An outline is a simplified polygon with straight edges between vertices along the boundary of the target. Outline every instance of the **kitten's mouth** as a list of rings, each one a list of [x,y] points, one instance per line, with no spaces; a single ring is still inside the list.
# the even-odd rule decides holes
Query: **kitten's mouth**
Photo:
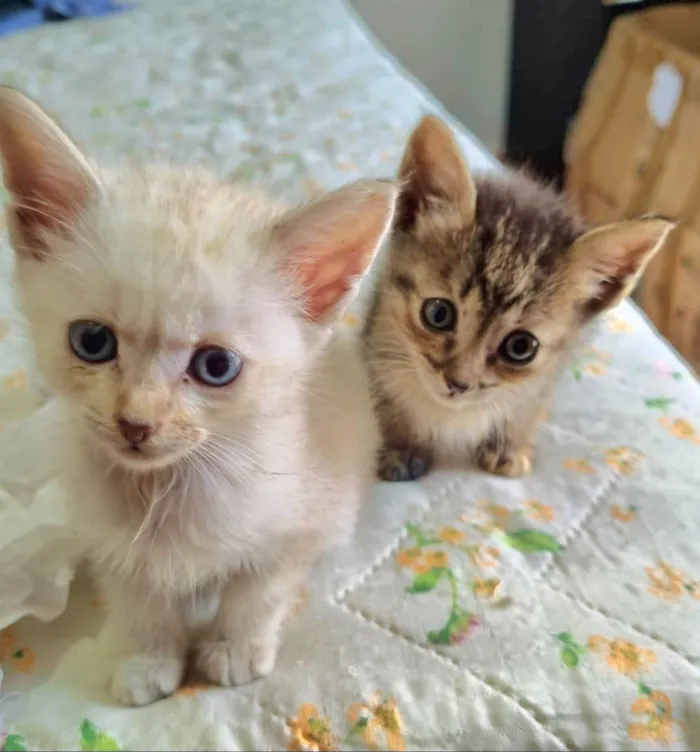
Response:
[[[432,371],[428,373],[422,368],[418,368],[419,379],[423,387],[433,401],[443,407],[454,409],[458,409],[464,407],[469,407],[483,400],[484,392],[492,390],[496,385],[480,384],[466,392],[462,392],[451,389],[445,385],[443,381],[435,378]]]
[[[131,471],[144,472],[163,468],[171,465],[181,459],[183,452],[156,453],[147,446],[117,444],[101,439],[100,444],[108,455],[114,462]]]

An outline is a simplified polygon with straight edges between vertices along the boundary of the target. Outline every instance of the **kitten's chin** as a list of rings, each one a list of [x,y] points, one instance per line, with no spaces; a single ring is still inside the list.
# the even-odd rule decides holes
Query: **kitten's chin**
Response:
[[[176,463],[182,459],[189,451],[156,455],[133,449],[113,446],[104,442],[100,442],[103,450],[111,462],[132,473],[145,473],[163,469]]]
[[[464,394],[453,394],[443,393],[439,390],[443,385],[434,380],[421,369],[418,372],[421,385],[431,400],[442,408],[453,410],[468,409],[484,403],[485,391],[491,396],[492,392],[491,388],[487,389],[476,389]]]

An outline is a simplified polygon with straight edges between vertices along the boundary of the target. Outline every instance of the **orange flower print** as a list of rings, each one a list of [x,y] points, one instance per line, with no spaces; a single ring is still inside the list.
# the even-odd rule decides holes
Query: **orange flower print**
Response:
[[[609,362],[611,359],[611,355],[609,352],[603,351],[598,348],[594,347],[587,347],[584,351],[585,356],[591,359],[596,359],[605,363]]]
[[[356,328],[359,324],[359,318],[353,312],[347,312],[342,318],[342,323],[346,326],[350,328]]]
[[[584,459],[569,458],[565,460],[563,464],[564,468],[572,472],[584,475],[589,475],[595,472],[594,468],[588,460]]]
[[[10,655],[10,665],[17,671],[21,673],[30,673],[33,669],[36,661],[36,657],[33,651],[27,647],[16,649]]]
[[[605,461],[608,466],[620,473],[627,476],[632,474],[636,469],[643,456],[642,454],[626,447],[616,447],[607,450],[605,453]]]
[[[473,591],[476,595],[485,599],[492,599],[496,597],[501,589],[502,583],[499,578],[490,578],[486,579],[479,577],[475,577],[472,582],[472,587]]]
[[[489,503],[485,508],[486,512],[492,517],[496,520],[503,522],[507,521],[511,514],[511,510],[504,506],[499,504]]]
[[[639,673],[645,670],[656,661],[656,656],[653,651],[639,647],[628,641],[619,639],[610,641],[607,661],[615,670],[624,675],[629,676],[635,676]]]
[[[449,557],[444,551],[434,551],[422,552],[417,548],[402,549],[395,555],[395,560],[400,567],[412,569],[415,573],[420,574],[428,572],[435,568],[440,568],[447,567],[449,563]]]
[[[327,719],[321,715],[314,704],[303,704],[298,708],[296,717],[288,720],[287,726],[291,734],[291,739],[287,749],[298,752],[330,752],[337,748],[337,742],[330,730],[330,725]]]
[[[620,639],[609,639],[600,635],[593,635],[588,638],[587,643],[588,648],[604,657],[607,663],[619,673],[628,677],[633,678],[645,670],[656,661],[656,654],[652,651],[638,646],[626,640]]]
[[[554,512],[552,507],[543,503],[540,501],[524,501],[523,504],[529,517],[535,520],[539,520],[547,522],[551,522],[554,518]]]
[[[358,733],[364,745],[373,750],[390,750],[394,752],[403,752],[406,748],[406,744],[403,734],[403,721],[394,698],[384,698],[378,693],[374,693],[368,703],[353,703],[347,708],[346,716],[354,731]]]
[[[603,636],[599,635],[590,635],[587,640],[587,645],[590,650],[594,652],[599,652],[601,649],[606,648],[609,643],[609,640]]]
[[[398,565],[403,568],[413,568],[414,564],[421,558],[421,550],[415,546],[411,548],[399,550],[395,556],[395,560]]]
[[[430,571],[435,568],[443,568],[449,566],[449,557],[444,551],[431,551],[423,554],[417,563],[413,566],[413,570],[418,573],[424,573]]]
[[[627,523],[633,521],[636,517],[636,507],[632,506],[625,508],[624,509],[617,504],[613,504],[611,507],[611,515],[614,520]]]
[[[677,438],[681,440],[685,440],[695,444],[700,444],[700,436],[692,424],[684,418],[671,419],[662,415],[659,419],[659,424]]]
[[[659,598],[670,601],[678,601],[683,594],[684,590],[684,577],[682,573],[665,562],[662,562],[656,567],[649,566],[644,569],[650,582],[648,589],[649,593]]]
[[[462,542],[465,538],[465,533],[456,528],[450,526],[441,528],[438,532],[438,537],[444,542],[450,544],[454,544]]]
[[[492,546],[477,545],[469,549],[469,556],[473,564],[480,568],[491,568],[496,566],[500,557],[500,553],[498,549]]]
[[[604,375],[606,371],[606,367],[604,363],[594,361],[587,363],[583,366],[583,371],[591,375],[596,376],[600,376]]]
[[[209,684],[202,682],[191,682],[193,683],[186,684],[182,686],[175,692],[173,696],[178,697],[192,697],[197,695],[204,691],[213,688]]]
[[[641,694],[634,702],[631,707],[631,713],[640,716],[647,715],[646,722],[633,722],[628,725],[628,737],[634,741],[658,742],[667,744],[678,740],[675,731],[676,722],[672,717],[672,708],[671,701],[667,693],[659,691],[651,691],[647,689],[645,693]]]
[[[616,315],[610,314],[607,319],[608,329],[613,332],[620,333],[629,333],[634,331],[634,327],[629,323]]]
[[[2,388],[9,390],[16,390],[25,389],[27,382],[25,371],[18,371],[12,372],[2,377]]]

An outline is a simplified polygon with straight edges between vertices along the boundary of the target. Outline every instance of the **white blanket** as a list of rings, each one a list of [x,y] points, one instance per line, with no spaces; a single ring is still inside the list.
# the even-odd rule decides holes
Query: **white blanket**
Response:
[[[170,699],[136,711],[117,706],[105,689],[114,662],[128,646],[86,578],[79,573],[63,610],[78,548],[62,515],[61,492],[44,461],[47,411],[40,409],[20,324],[14,318],[9,285],[11,254],[3,238],[0,253],[0,561],[0,630],[0,680],[0,749],[119,749],[642,749],[661,746],[687,750],[700,748],[700,644],[695,623],[700,612],[700,505],[696,504],[700,465],[700,388],[695,378],[628,303],[603,322],[595,341],[565,373],[551,415],[540,432],[535,475],[523,480],[497,479],[477,473],[435,473],[419,484],[378,485],[353,544],[319,568],[287,629],[275,673],[242,689],[223,689],[189,684]],[[91,152],[104,158],[168,153],[178,160],[210,161],[230,175],[270,182],[291,195],[336,185],[358,176],[394,174],[407,135],[423,110],[441,110],[369,43],[339,0],[198,0],[150,0],[135,10],[102,22],[73,22],[2,40],[0,73],[54,108]],[[473,167],[492,168],[493,160],[462,130],[460,140]]]

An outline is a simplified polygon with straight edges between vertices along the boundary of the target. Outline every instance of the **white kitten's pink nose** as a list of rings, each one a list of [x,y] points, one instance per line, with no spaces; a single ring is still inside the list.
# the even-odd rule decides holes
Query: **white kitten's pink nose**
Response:
[[[118,424],[120,431],[124,437],[131,445],[135,446],[141,444],[149,438],[153,432],[153,426],[143,423],[136,423],[120,417]]]

